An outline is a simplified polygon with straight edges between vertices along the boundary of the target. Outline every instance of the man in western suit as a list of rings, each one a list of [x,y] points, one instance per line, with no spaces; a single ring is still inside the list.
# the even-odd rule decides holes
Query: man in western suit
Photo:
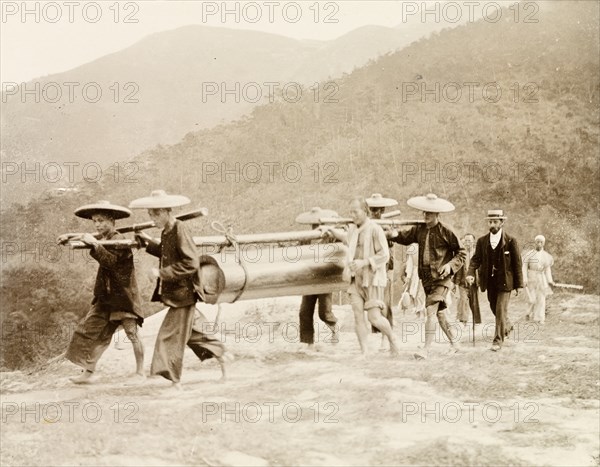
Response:
[[[478,271],[481,291],[486,291],[492,312],[496,319],[495,334],[491,350],[500,351],[505,338],[512,329],[508,315],[508,305],[511,292],[515,290],[517,296],[523,287],[522,262],[521,255],[516,239],[505,233],[503,229],[504,222],[507,218],[502,210],[488,210],[487,218],[490,233],[479,238],[476,245],[475,253],[471,259],[466,279],[469,284],[473,284],[475,280],[475,272]]]

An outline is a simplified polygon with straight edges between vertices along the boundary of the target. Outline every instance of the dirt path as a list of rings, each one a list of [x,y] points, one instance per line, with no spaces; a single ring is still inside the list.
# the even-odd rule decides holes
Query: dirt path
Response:
[[[128,387],[124,382],[134,366],[132,349],[118,350],[111,346],[100,362],[98,384],[75,388],[67,380],[77,369],[65,361],[34,375],[11,373],[2,375],[2,465],[370,465],[387,464],[466,465],[598,465],[600,407],[598,401],[598,339],[572,331],[571,335],[549,336],[551,325],[539,332],[533,343],[514,336],[499,355],[489,351],[482,334],[473,348],[465,334],[462,352],[451,358],[444,356],[447,346],[440,337],[431,359],[420,363],[411,358],[422,336],[413,330],[412,317],[398,316],[395,333],[403,340],[401,357],[393,360],[387,352],[378,352],[379,336],[371,336],[372,355],[366,360],[360,358],[348,307],[336,307],[342,325],[341,342],[336,345],[320,342],[316,352],[299,351],[295,336],[297,298],[242,303],[224,308],[228,327],[218,334],[237,355],[227,382],[219,384],[220,370],[214,362],[200,363],[191,352],[185,354],[184,392],[174,392],[165,379],[151,379],[143,386]],[[148,319],[143,330],[149,365],[155,334],[162,320],[162,313]],[[597,327],[598,311],[569,297],[564,300],[574,316],[595,313]],[[322,340],[328,336],[322,327]]]

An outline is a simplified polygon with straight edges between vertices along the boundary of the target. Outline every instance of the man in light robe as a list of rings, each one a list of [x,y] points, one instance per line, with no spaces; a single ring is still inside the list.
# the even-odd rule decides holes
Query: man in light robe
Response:
[[[347,234],[338,231],[329,226],[321,226],[322,231],[331,233],[334,237],[348,245],[347,263],[343,275],[351,282],[348,291],[355,320],[355,328],[363,356],[368,353],[368,328],[364,316],[366,310],[369,323],[378,329],[388,338],[392,355],[398,356],[398,345],[389,322],[382,314],[385,308],[384,291],[387,285],[386,265],[389,260],[389,254],[388,243],[382,228],[368,217],[369,209],[364,198],[355,198],[350,205],[350,213],[353,221]]]

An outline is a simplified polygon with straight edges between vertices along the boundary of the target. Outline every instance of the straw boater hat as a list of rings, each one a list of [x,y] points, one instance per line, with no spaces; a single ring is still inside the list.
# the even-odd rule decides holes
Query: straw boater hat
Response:
[[[379,193],[373,193],[370,198],[366,198],[366,202],[369,208],[382,208],[394,206],[398,204],[396,200],[389,198],[385,198]]]
[[[190,199],[184,196],[178,195],[169,195],[163,190],[154,190],[149,197],[145,197],[134,200],[129,204],[129,208],[134,209],[149,209],[172,208],[181,206],[191,203]]]
[[[430,193],[425,196],[419,196],[411,198],[406,202],[410,207],[426,212],[442,213],[446,212],[450,212],[454,210],[455,206],[450,202],[444,199],[437,197],[434,193]]]
[[[74,213],[76,216],[87,219],[91,219],[94,214],[106,214],[115,219],[122,219],[131,216],[131,211],[124,207],[118,205],[114,205],[104,199],[95,203],[82,206],[76,209]]]
[[[496,209],[492,210],[488,210],[486,220],[493,220],[495,219],[506,220],[507,218],[504,214],[503,210],[499,209]]]
[[[336,211],[323,209],[319,207],[313,207],[311,210],[300,214],[296,217],[295,222],[301,224],[312,224],[310,225],[319,224],[320,218],[340,217]]]

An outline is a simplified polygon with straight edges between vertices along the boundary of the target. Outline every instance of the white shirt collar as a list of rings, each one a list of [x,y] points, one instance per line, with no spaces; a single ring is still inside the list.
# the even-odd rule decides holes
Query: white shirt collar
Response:
[[[500,230],[495,234],[494,234],[490,232],[490,244],[492,248],[493,249],[497,248],[496,247],[499,243],[501,239],[502,233],[502,229],[498,229]]]

